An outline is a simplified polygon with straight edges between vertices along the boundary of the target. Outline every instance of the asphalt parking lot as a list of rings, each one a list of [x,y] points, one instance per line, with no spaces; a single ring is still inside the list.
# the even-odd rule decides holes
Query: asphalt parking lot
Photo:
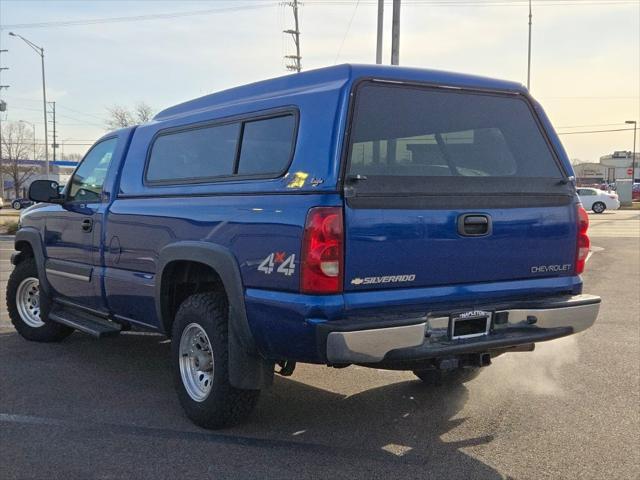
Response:
[[[635,479],[640,478],[640,211],[620,211],[590,216],[593,251],[585,276],[585,292],[599,294],[604,299],[597,324],[582,334],[541,345],[533,353],[516,353],[499,358],[477,378],[464,386],[427,389],[409,373],[380,371],[354,367],[339,370],[316,366],[299,366],[291,378],[277,378],[272,389],[264,393],[255,413],[246,425],[219,432],[209,432],[193,426],[184,416],[172,388],[169,361],[169,345],[162,336],[130,334],[98,341],[77,332],[61,344],[26,343],[11,328],[4,309],[0,314],[0,478],[70,479],[153,478],[452,478],[469,479],[528,478]],[[4,292],[13,242],[0,239],[0,300],[4,306]]]

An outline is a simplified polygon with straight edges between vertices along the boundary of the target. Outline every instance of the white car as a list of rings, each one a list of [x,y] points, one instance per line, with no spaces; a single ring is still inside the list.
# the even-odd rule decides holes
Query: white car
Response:
[[[619,208],[620,204],[618,196],[615,192],[608,192],[593,188],[587,188],[579,187],[577,190],[578,195],[585,210],[591,210],[595,213],[599,214],[604,212],[606,209],[615,210]]]

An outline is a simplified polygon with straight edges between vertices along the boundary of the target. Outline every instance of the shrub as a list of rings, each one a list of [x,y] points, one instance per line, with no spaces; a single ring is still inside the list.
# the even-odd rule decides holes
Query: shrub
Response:
[[[11,235],[15,234],[18,229],[18,222],[13,221],[15,222],[9,222],[5,224],[4,229],[6,232],[6,234]]]

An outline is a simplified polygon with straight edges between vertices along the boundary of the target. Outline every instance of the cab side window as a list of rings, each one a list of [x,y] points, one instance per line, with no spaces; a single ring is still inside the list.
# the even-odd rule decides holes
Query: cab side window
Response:
[[[87,154],[72,176],[70,183],[67,197],[69,201],[84,202],[90,203],[95,202],[100,202],[103,185],[111,160],[117,144],[117,138],[112,138],[103,141],[95,145]]]

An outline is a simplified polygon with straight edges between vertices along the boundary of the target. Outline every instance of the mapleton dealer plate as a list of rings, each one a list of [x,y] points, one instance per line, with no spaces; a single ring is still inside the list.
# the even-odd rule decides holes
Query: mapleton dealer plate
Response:
[[[471,311],[457,313],[450,315],[449,328],[449,335],[451,339],[459,339],[472,338],[487,335],[490,329],[492,317],[492,312],[479,310],[473,310]]]

